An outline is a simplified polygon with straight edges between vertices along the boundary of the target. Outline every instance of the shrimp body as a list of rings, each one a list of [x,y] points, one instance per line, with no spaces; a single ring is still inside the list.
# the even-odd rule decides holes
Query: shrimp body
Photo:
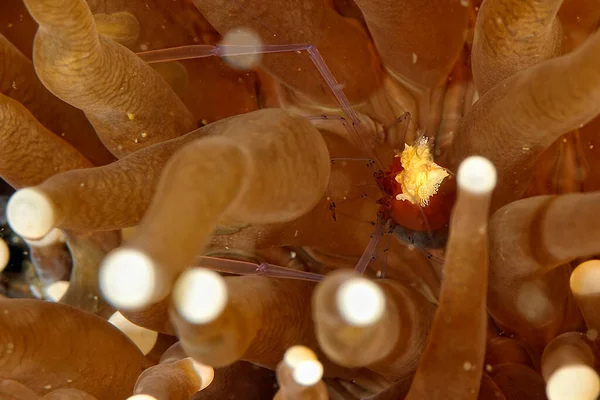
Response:
[[[414,146],[406,145],[404,150],[394,157],[388,171],[376,174],[376,179],[384,195],[380,202],[385,213],[397,224],[415,231],[429,231],[439,229],[447,225],[454,200],[454,181],[445,169],[434,162],[430,150],[427,138],[423,138]]]

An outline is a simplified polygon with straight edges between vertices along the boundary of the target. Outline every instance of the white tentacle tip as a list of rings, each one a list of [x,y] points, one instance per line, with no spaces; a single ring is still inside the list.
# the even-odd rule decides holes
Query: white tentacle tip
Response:
[[[341,316],[347,323],[357,326],[366,326],[374,324],[382,317],[385,310],[385,297],[383,292],[379,286],[370,280],[363,278],[353,278],[341,284],[336,293],[336,298],[337,308]]]
[[[211,270],[200,268],[192,268],[183,272],[177,280],[173,289],[173,304],[179,315],[187,321],[194,324],[205,324],[214,321],[224,310],[226,306],[228,298],[228,293],[226,284],[223,278],[217,273]]]
[[[144,328],[133,323],[127,319],[118,311],[117,311],[107,320],[122,332],[132,341],[133,341],[143,354],[146,355],[152,350],[158,338],[158,332]]]
[[[570,283],[571,291],[576,295],[595,295],[600,293],[600,260],[589,260],[578,265],[571,274],[570,279]]]
[[[457,174],[457,183],[460,189],[476,194],[483,194],[490,193],[495,188],[497,180],[497,172],[492,162],[485,158],[480,156],[472,156],[465,159],[459,166]]]
[[[214,378],[214,369],[210,366],[199,363],[190,358],[194,372],[195,372],[201,382],[198,391],[202,391],[211,384]]]
[[[46,297],[49,301],[55,302],[59,302],[66,293],[70,286],[70,281],[60,280],[51,283],[44,290]]]
[[[287,349],[284,355],[284,362],[292,369],[302,362],[308,360],[317,360],[316,354],[309,348],[305,346],[300,345],[296,345],[291,347]]]
[[[132,396],[131,396],[126,400],[159,400],[155,397],[150,395],[144,394],[137,394]]]
[[[290,347],[285,353],[283,361],[292,370],[292,377],[297,384],[304,386],[312,386],[321,380],[323,373],[323,366],[318,360],[316,355],[310,348],[300,345]]]
[[[600,380],[598,375],[594,369],[586,365],[569,365],[557,369],[548,379],[546,386],[546,392],[549,400],[568,400],[572,399],[587,400],[593,400],[597,399],[600,392]]]
[[[132,310],[133,311],[142,309],[151,304],[155,299],[157,290],[158,280],[156,267],[154,263],[147,255],[140,251],[132,249],[120,248],[109,254],[103,261],[100,268],[99,279],[100,287],[106,299],[118,309]]]
[[[14,193],[8,201],[6,214],[9,225],[17,234],[27,239],[41,239],[52,230],[56,222],[56,217],[52,201],[41,190],[34,188],[24,188]]]
[[[7,266],[10,260],[10,250],[8,245],[4,240],[0,238],[0,273]]]
[[[321,363],[317,360],[306,360],[301,362],[293,369],[292,374],[294,381],[300,385],[305,386],[312,386],[319,382],[323,375],[323,367]]]

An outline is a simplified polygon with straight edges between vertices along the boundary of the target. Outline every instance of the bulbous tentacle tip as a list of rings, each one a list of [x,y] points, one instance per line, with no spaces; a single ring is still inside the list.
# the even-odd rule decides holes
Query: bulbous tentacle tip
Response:
[[[312,386],[319,382],[323,375],[323,367],[321,363],[317,360],[305,360],[300,363],[293,369],[292,376],[295,382],[300,385],[305,386]]]
[[[546,393],[549,400],[564,400],[569,399],[596,400],[600,392],[600,379],[597,372],[591,367],[587,365],[568,365],[560,368],[553,373],[546,382]]]
[[[600,260],[590,260],[578,265],[571,274],[570,279],[570,283],[571,291],[576,295],[586,296],[587,295],[596,295],[600,294]]]
[[[121,313],[117,311],[107,320],[129,337],[137,346],[144,355],[146,355],[152,350],[158,339],[158,332],[150,330],[135,324],[126,319]]]
[[[600,260],[591,260],[580,264],[572,271],[570,278],[570,288],[579,309],[587,325],[589,332],[593,332],[592,335],[597,335],[600,325],[600,314],[597,306],[600,295]]]
[[[566,367],[570,367],[585,366],[593,368],[596,363],[596,351],[594,343],[590,340],[588,336],[580,332],[566,332],[555,337],[551,342],[546,345],[541,358],[540,369],[542,375],[548,383],[553,379],[551,378]],[[568,378],[571,371],[563,371]],[[580,398],[578,395],[572,398]]]
[[[381,288],[373,282],[365,278],[355,277],[341,284],[336,293],[336,304],[341,317],[351,325],[360,326],[368,326],[377,322],[383,315],[385,311],[385,296]]]
[[[497,179],[496,169],[491,161],[481,156],[471,156],[463,161],[460,165],[457,172],[457,183],[460,189],[475,194],[484,194],[492,192],[495,187]]]
[[[10,250],[5,240],[1,239],[0,240],[0,273],[7,266],[10,258]]]
[[[190,358],[193,368],[195,372],[201,383],[200,388],[197,390],[201,391],[208,387],[214,379],[215,373],[213,367],[200,363]]]
[[[57,217],[54,206],[50,198],[44,194],[41,190],[34,188],[26,188],[18,191],[11,197],[7,205],[7,219],[10,226],[16,233],[25,238],[32,239],[40,239],[50,232],[57,222]]]
[[[44,294],[47,300],[58,302],[61,300],[68,290],[70,286],[70,282],[63,280],[53,282],[45,287]]]
[[[151,395],[143,394],[137,394],[132,396],[131,396],[126,400],[158,400],[157,398]]]
[[[100,288],[106,299],[117,308],[131,311],[140,310],[148,306],[156,300],[157,292],[160,286],[158,273],[155,263],[143,253],[134,249],[121,248],[112,252],[104,259],[100,268],[99,279]]]
[[[302,362],[308,360],[317,360],[316,354],[309,348],[301,345],[293,346],[286,350],[283,361],[291,368],[295,368]]]
[[[284,364],[291,369],[292,374],[292,378],[298,385],[305,386],[312,386],[318,383],[323,376],[323,366],[319,361],[316,354],[310,349],[304,346],[291,346],[285,353],[283,359]]]
[[[320,347],[329,359],[342,366],[351,368],[358,367],[367,367],[389,379],[397,379],[408,371],[413,371],[424,343],[416,338],[426,334],[432,314],[431,309],[424,298],[415,291],[397,282],[386,280],[372,281],[362,277],[357,273],[342,269],[332,273],[317,285],[312,295],[312,307],[316,336]]]
[[[184,271],[176,282],[173,291],[173,301],[175,309],[186,321],[195,324],[203,324],[213,322],[224,310],[228,300],[228,290],[223,278],[217,272],[202,268],[194,268]]]
[[[181,354],[170,361],[162,361],[157,365],[152,366],[140,374],[136,382],[133,393],[137,395],[129,398],[132,399],[140,399],[157,398],[158,400],[169,399],[190,399],[196,393],[203,390],[210,385],[214,377],[214,370],[210,367],[196,363],[189,357],[185,357],[185,354]]]
[[[304,346],[296,345],[287,349],[282,360],[277,367],[276,373],[280,388],[279,392],[274,398],[278,400],[283,399],[326,399],[326,388],[321,380],[323,376],[323,366],[319,361],[315,353],[310,349]]]

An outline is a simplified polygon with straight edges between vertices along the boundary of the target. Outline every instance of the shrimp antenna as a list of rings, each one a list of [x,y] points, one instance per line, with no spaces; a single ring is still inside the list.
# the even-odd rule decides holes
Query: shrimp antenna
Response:
[[[317,69],[327,84],[347,119],[350,123],[345,125],[354,144],[357,148],[366,150],[368,154],[374,158],[372,140],[368,140],[368,145],[364,139],[369,136],[362,126],[359,118],[339,84],[328,67],[316,46],[309,44],[267,45],[260,46],[248,45],[230,45],[218,44],[214,45],[190,45],[136,53],[140,58],[148,63],[152,63],[210,57],[214,56],[219,57],[293,52],[306,51]]]

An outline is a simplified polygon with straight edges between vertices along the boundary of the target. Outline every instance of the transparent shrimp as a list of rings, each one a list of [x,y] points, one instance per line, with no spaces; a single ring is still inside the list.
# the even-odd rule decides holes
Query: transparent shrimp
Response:
[[[367,157],[363,158],[346,158],[340,157],[332,158],[332,163],[339,161],[356,161],[365,162],[368,167],[373,166],[379,169],[385,168],[380,159],[375,152],[377,142],[386,143],[404,142],[409,130],[413,132],[411,136],[418,141],[423,137],[424,133],[416,128],[410,113],[406,112],[398,117],[393,123],[381,127],[382,137],[377,141],[375,136],[368,134],[357,113],[352,107],[341,86],[333,75],[316,46],[309,44],[241,45],[222,44],[212,45],[192,45],[142,52],[137,55],[149,63],[212,57],[228,57],[291,52],[306,52],[328,86],[343,113],[343,116],[330,116],[322,115],[305,117],[311,121],[324,120],[338,120],[348,132],[354,147],[364,150]],[[356,265],[354,270],[363,274],[371,262],[377,258],[378,247],[383,236],[387,231],[385,227],[389,220],[389,216],[379,212],[375,221],[370,222],[374,227],[366,248]],[[427,216],[420,210],[427,227],[428,240],[414,240],[408,245],[420,247],[425,244],[435,243],[432,231],[427,221]],[[265,273],[271,276],[276,272],[271,268],[258,268],[254,264],[245,267],[244,273]],[[338,203],[331,201],[328,207],[335,222],[339,214],[336,209]],[[395,130],[396,137],[392,138],[388,137],[397,125],[402,125],[405,129]],[[238,265],[234,269],[232,264],[228,264],[229,270],[222,272],[232,272],[241,265]],[[398,235],[392,227],[388,233],[394,232],[397,238],[403,239],[403,235]],[[282,273],[287,277],[294,278],[286,271]],[[428,257],[432,255],[425,251]]]
[[[322,280],[324,276],[319,274],[297,270],[268,263],[262,262],[258,264],[246,261],[234,260],[205,256],[201,256],[197,258],[198,266],[220,272],[229,273],[239,275],[260,275],[275,278],[294,279],[318,282]]]

